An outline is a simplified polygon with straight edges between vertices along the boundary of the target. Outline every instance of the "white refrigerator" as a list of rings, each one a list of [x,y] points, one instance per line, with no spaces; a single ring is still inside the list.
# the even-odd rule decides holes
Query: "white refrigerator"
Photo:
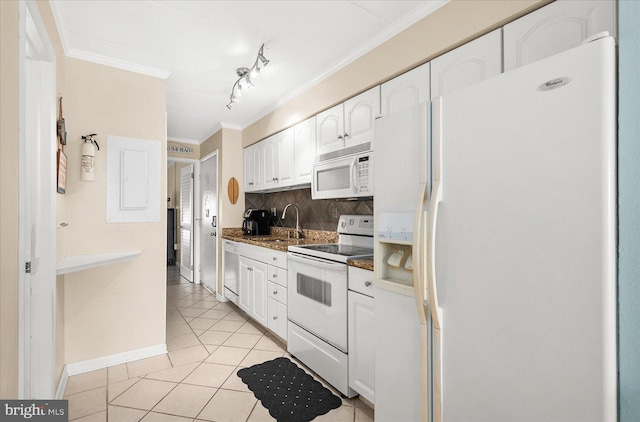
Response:
[[[385,148],[413,162],[424,159],[415,143],[427,142],[428,184],[409,184],[405,210],[377,201],[388,191],[396,191],[399,186],[388,171],[386,181],[376,177],[376,274],[378,291],[405,297],[412,290],[418,326],[403,330],[408,335],[402,349],[391,350],[387,343],[379,360],[378,347],[383,348],[385,334],[399,336],[390,309],[376,299],[375,317],[380,340],[376,342],[376,420],[491,421],[615,421],[617,416],[616,357],[616,119],[615,44],[613,38],[605,37],[435,99],[431,105],[431,130],[414,137],[388,137],[390,133],[407,131],[393,122],[398,117],[386,115],[376,122],[376,153]],[[397,383],[390,365],[409,375],[402,359],[404,352],[415,363],[418,354],[420,376],[408,377],[405,391],[420,390],[420,408],[401,409],[378,393],[378,386]],[[412,264],[397,265],[399,254]],[[411,229],[405,228],[412,212]]]

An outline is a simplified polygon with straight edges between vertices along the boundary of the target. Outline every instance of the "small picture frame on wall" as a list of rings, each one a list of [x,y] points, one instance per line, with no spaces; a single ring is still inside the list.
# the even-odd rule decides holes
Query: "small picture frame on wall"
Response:
[[[64,152],[59,148],[57,158],[57,192],[61,194],[65,194],[66,190],[66,178],[67,162],[67,158]]]

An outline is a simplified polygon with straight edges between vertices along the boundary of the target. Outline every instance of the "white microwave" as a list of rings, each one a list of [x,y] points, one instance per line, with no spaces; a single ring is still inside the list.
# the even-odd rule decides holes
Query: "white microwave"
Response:
[[[374,192],[373,177],[373,151],[362,153],[345,157],[313,164],[312,199],[323,199],[346,198],[368,196],[373,196]]]

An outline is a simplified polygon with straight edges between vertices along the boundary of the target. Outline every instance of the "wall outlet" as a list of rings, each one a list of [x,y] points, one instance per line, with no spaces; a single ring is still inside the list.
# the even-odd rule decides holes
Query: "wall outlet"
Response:
[[[333,218],[338,219],[339,217],[338,208],[336,207],[334,207],[332,212],[332,216]]]
[[[277,216],[277,209],[276,207],[272,207],[271,209],[271,213],[273,216]]]

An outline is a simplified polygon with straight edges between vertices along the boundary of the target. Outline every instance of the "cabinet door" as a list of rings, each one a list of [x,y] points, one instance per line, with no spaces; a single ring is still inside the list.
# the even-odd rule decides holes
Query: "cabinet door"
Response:
[[[349,291],[348,296],[348,306],[349,310],[348,317],[349,339],[349,386],[355,390],[366,399],[374,404],[374,353],[375,347],[374,336],[375,332],[374,321],[374,299],[355,292]]]
[[[276,187],[284,187],[293,185],[295,181],[295,172],[294,168],[295,160],[295,146],[294,139],[295,131],[293,127],[276,134],[276,149],[278,161],[276,179]]]
[[[496,30],[432,60],[431,65],[431,97],[437,97],[502,73],[502,40],[501,29]]]
[[[580,0],[558,0],[519,19],[509,24],[504,26],[504,70],[508,71],[577,46],[585,39],[600,32],[608,31],[612,36],[616,36],[615,19],[615,6],[617,2],[609,0],[600,1]]]
[[[244,160],[244,180],[243,184],[245,192],[250,192],[254,190],[254,176],[253,153],[253,146],[249,146],[243,150]]]
[[[248,314],[251,315],[252,313],[253,291],[252,286],[253,285],[252,281],[253,275],[252,260],[239,256],[240,274],[238,290],[239,300],[239,307]]]
[[[340,149],[344,147],[344,127],[343,104],[340,104],[320,113],[316,117],[317,126],[316,149],[316,155],[322,155]]]
[[[278,159],[277,135],[270,136],[272,137],[267,138],[259,143],[262,148],[263,172],[264,176],[263,183],[263,189],[273,189],[277,183]]]
[[[344,127],[345,131],[344,136],[346,148],[367,143],[372,143],[368,149],[373,148],[374,130],[374,118],[380,114],[380,86],[377,86],[348,100],[344,104]]]
[[[267,287],[268,289],[267,272],[267,264],[261,262],[253,261],[253,284],[252,288],[253,304],[253,311],[250,315],[260,323],[265,326],[267,326],[267,300],[268,294]]]
[[[395,78],[381,85],[381,98],[382,114],[384,115],[392,113],[429,101],[430,97],[429,92],[430,74],[429,63],[426,63]]]
[[[311,118],[294,126],[295,150],[294,168],[295,172],[295,180],[294,184],[298,185],[302,184],[311,183],[312,179],[312,168],[315,157],[316,135],[316,117]]]
[[[269,297],[268,302],[268,328],[280,337],[286,341],[287,337],[287,309],[285,305]]]
[[[264,151],[264,145],[261,143],[257,143],[252,146],[252,150],[253,178],[253,191],[264,189],[264,165],[263,161]]]

